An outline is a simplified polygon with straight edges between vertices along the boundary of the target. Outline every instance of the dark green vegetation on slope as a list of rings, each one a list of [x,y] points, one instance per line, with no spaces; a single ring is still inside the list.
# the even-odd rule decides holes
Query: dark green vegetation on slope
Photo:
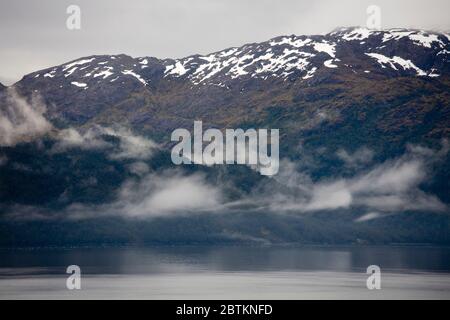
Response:
[[[133,77],[126,77],[117,82],[92,80],[87,90],[72,85],[63,73],[50,78],[41,76],[50,69],[27,75],[13,87],[29,100],[37,93],[47,105],[46,118],[58,129],[71,127],[83,132],[95,125],[112,126],[119,124],[130,128],[136,133],[155,140],[162,148],[151,157],[142,161],[149,167],[150,174],[173,168],[170,159],[170,132],[176,128],[192,128],[194,120],[202,120],[205,128],[280,128],[280,157],[295,163],[297,171],[307,175],[315,182],[352,177],[388,160],[396,159],[406,154],[411,145],[439,150],[443,140],[450,138],[450,81],[449,66],[438,56],[435,48],[425,49],[406,42],[387,43],[384,54],[422,61],[420,67],[442,66],[440,77],[416,76],[409,70],[383,68],[365,55],[359,43],[351,42],[338,45],[335,53],[343,55],[338,68],[332,69],[320,66],[312,78],[302,79],[303,74],[295,74],[287,78],[271,77],[266,79],[247,77],[226,80],[223,86],[208,84],[195,85],[186,77],[164,77],[165,62],[152,57],[141,74],[149,82],[145,86]],[[448,211],[430,212],[423,210],[392,212],[379,219],[355,222],[366,210],[358,206],[312,212],[275,212],[250,208],[217,214],[194,214],[143,219],[116,217],[98,217],[80,220],[64,219],[68,207],[74,204],[93,206],[114,202],[119,188],[130,179],[141,179],[128,168],[136,160],[111,158],[104,150],[73,148],[62,153],[49,152],[58,140],[50,133],[41,140],[0,147],[0,155],[8,160],[0,166],[0,213],[9,215],[0,222],[2,246],[65,245],[156,243],[160,244],[253,242],[260,243],[425,243],[450,244],[450,220]],[[250,194],[268,180],[246,166],[210,167],[190,166],[182,169],[186,174],[202,172],[211,185],[223,185],[228,200],[235,201]],[[428,163],[425,181],[419,185],[420,189],[435,196],[446,205],[450,205],[450,160],[448,152],[440,160]],[[374,156],[369,161],[351,167],[336,155],[341,149],[351,154],[364,148],[370,149]],[[137,65],[137,60],[121,54],[109,62],[115,67]],[[22,219],[34,211],[46,214],[33,221]],[[104,137],[117,149],[120,143],[115,137]],[[107,60],[109,56],[96,56],[96,60]],[[10,213],[16,213],[21,219],[11,219]],[[272,188],[282,188],[275,183]]]

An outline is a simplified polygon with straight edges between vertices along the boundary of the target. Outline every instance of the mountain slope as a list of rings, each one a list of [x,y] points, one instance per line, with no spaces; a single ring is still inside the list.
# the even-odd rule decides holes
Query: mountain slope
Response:
[[[352,101],[347,101],[342,104],[366,104],[367,100],[389,99],[393,100],[406,99],[418,88],[424,89],[424,95],[429,96],[435,95],[437,91],[445,93],[448,85],[450,44],[448,35],[414,30],[396,29],[378,32],[360,28],[349,28],[338,30],[323,36],[290,36],[278,37],[265,42],[228,49],[204,56],[197,55],[177,60],[161,60],[149,57],[133,58],[125,55],[88,57],[27,75],[13,87],[26,96],[37,93],[43,96],[48,106],[48,117],[64,125],[87,125],[94,123],[110,124],[119,122],[127,124],[141,131],[158,136],[166,134],[175,128],[192,125],[192,119],[201,119],[213,126],[223,127],[227,125],[233,126],[270,116],[266,109],[279,105],[297,108],[321,100],[320,106],[312,108],[316,111],[326,104],[331,108],[339,109],[342,98],[351,97]],[[302,114],[296,114],[297,121],[301,121]]]
[[[230,48],[204,56],[196,55],[180,59],[135,58],[125,55],[89,56],[27,75],[11,88],[0,93],[0,111],[8,109],[8,95],[13,89],[31,105],[36,101],[45,106],[45,119],[37,118],[47,129],[47,120],[53,127],[44,135],[35,134],[20,143],[0,146],[0,212],[9,217],[11,212],[22,217],[59,217],[90,214],[105,222],[105,230],[94,229],[95,222],[80,223],[81,229],[93,230],[94,243],[109,237],[120,242],[146,241],[155,242],[196,242],[247,241],[328,243],[449,242],[450,160],[446,139],[450,139],[450,37],[446,34],[418,30],[398,29],[375,31],[359,28],[342,28],[325,35],[277,37],[265,42]],[[263,177],[246,166],[174,167],[170,160],[170,133],[177,128],[192,128],[194,120],[202,120],[205,128],[280,128],[280,173],[272,179]],[[188,192],[222,189],[225,215],[211,216],[189,211],[191,216],[153,217],[154,198],[140,193],[154,190],[145,181],[155,181],[164,186],[185,186],[188,200],[197,199]],[[72,223],[51,225],[31,222],[36,230],[54,229],[61,242],[78,243],[90,240],[79,234],[72,240],[64,235]],[[120,216],[140,211],[150,211],[151,219],[144,224],[99,217],[108,210]],[[8,220],[2,227],[8,237],[7,243],[13,243],[30,225]],[[174,183],[172,179],[178,169],[193,180]],[[178,203],[175,196],[155,207],[164,212],[168,204]],[[137,205],[124,196],[131,196],[145,199]],[[109,228],[126,225],[125,235]],[[32,243],[40,237],[31,235],[24,243]],[[131,132],[111,129],[118,125],[128,128]],[[213,192],[204,197],[214,202],[217,195]],[[35,125],[35,118],[20,129]],[[157,149],[146,138],[158,142]]]

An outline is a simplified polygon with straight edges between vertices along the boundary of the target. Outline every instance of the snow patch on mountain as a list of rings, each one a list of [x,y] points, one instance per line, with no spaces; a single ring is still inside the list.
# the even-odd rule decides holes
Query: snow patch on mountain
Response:
[[[405,37],[410,37],[408,36],[414,33],[414,31],[408,31],[394,29],[384,33],[383,36],[382,42],[386,42],[392,40],[399,40]]]
[[[309,70],[305,76],[302,78],[305,79],[305,80],[313,77],[315,72],[318,70],[316,69],[318,68],[314,67],[313,68]]]
[[[147,83],[140,75],[136,73],[132,70],[124,70],[126,71],[122,71],[122,74],[126,75],[130,75],[134,77],[140,81],[145,87],[147,84]]]
[[[333,58],[335,58],[335,44],[330,44],[326,42],[321,42],[323,43],[315,43],[314,46],[314,50],[316,50],[318,52],[324,52],[331,56]]]
[[[82,83],[74,81],[70,83],[72,84],[72,85],[83,88],[87,87],[87,84],[86,83]]]
[[[433,43],[436,42],[440,44],[442,46],[444,46],[444,43],[440,40],[436,34],[428,34],[421,33],[417,34],[413,34],[408,37],[416,44],[424,46],[428,48],[431,48]]]
[[[304,39],[295,39],[292,37],[284,37],[277,41],[271,41],[270,44],[272,46],[288,45],[292,47],[299,48],[304,46],[312,42],[312,40],[308,38]]]
[[[71,75],[75,70],[77,70],[78,67],[75,67],[71,69],[63,76],[67,77]]]
[[[410,61],[412,60],[406,60],[400,57],[396,56],[390,58],[378,53],[367,53],[365,54],[377,60],[378,63],[384,68],[386,68],[386,65],[390,66],[393,70],[398,70],[397,65],[402,67],[405,70],[413,69],[417,72],[417,76],[426,76],[427,74],[426,72],[419,68]]]
[[[104,80],[105,79],[110,76],[114,74],[114,73],[110,71],[113,70],[113,67],[106,67],[105,70],[100,71],[100,72],[93,75],[94,78],[99,77],[101,76]]]
[[[374,33],[374,31],[366,28],[356,28],[344,34],[343,33],[342,39],[348,41],[358,40],[362,40],[367,39],[370,35]]]
[[[49,78],[53,78],[55,75],[56,71],[55,69],[51,71],[45,74],[44,73],[44,78],[49,77]]]
[[[333,63],[333,59],[329,59],[331,60],[327,60],[324,62],[324,66],[328,67],[329,68],[337,68],[338,66],[334,64]]]
[[[86,59],[78,60],[77,61],[67,64],[64,66],[63,71],[65,71],[73,67],[73,66],[86,64],[91,62],[96,59],[94,58],[96,57],[90,59]]]
[[[188,71],[181,62],[177,61],[175,64],[175,65],[168,66],[166,67],[166,71],[169,74],[181,76],[185,74]]]

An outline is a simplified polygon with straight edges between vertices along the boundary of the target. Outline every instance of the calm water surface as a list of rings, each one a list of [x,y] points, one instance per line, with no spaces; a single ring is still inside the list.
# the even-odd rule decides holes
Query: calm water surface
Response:
[[[450,299],[450,248],[440,247],[214,247],[93,248],[0,250],[0,299],[384,299]],[[82,273],[82,290],[66,290],[66,268],[70,265],[79,265]],[[370,265],[377,265],[382,269],[381,290],[367,290],[366,285],[366,268]]]

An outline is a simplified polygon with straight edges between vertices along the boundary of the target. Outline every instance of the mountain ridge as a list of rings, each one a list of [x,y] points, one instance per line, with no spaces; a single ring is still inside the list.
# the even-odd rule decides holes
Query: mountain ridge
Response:
[[[147,59],[159,63],[165,67],[164,76],[173,75],[181,76],[185,74],[184,70],[186,62],[191,60],[200,58],[205,59],[212,56],[221,55],[227,56],[235,53],[229,53],[230,51],[237,50],[255,46],[257,47],[268,43],[274,46],[285,43],[291,47],[297,47],[298,48],[314,46],[315,54],[328,53],[330,59],[334,57],[333,48],[337,43],[330,44],[326,42],[333,40],[350,42],[360,41],[376,37],[382,37],[382,43],[388,42],[392,40],[408,40],[418,46],[431,49],[433,44],[437,42],[441,49],[440,54],[447,56],[449,47],[448,42],[450,38],[449,34],[413,29],[396,28],[379,31],[356,27],[354,28],[339,28],[325,35],[310,35],[312,36],[300,35],[278,36],[259,43],[248,43],[241,46],[231,47],[210,53],[206,55],[196,54],[191,55],[178,59],[167,58],[163,59],[148,56],[138,57],[135,58],[125,54],[111,55],[95,55],[78,58],[57,66],[51,67],[30,73],[23,77],[40,77],[42,72],[44,77],[53,78],[52,72],[58,67],[65,66],[64,71],[68,71],[65,76],[69,77],[75,70],[70,73],[70,68],[84,64],[83,61],[90,62],[95,59],[99,60],[107,58],[129,60],[135,68],[139,63],[141,70],[147,68]],[[102,76],[104,80],[110,76],[107,66],[100,71],[98,77]],[[299,51],[296,54],[306,54],[309,52]],[[106,61],[101,61],[98,63],[107,65]],[[388,64],[389,62],[385,62],[381,61],[380,64]],[[84,65],[79,68],[87,68]],[[131,72],[130,76],[135,76]],[[138,77],[135,78],[142,82]],[[132,70],[133,73],[138,70]],[[409,69],[407,64],[405,67]],[[180,70],[176,70],[178,66]]]
[[[450,72],[449,56],[450,48],[448,35],[398,29],[387,31],[376,31],[360,28],[341,29],[324,36],[280,36],[261,43],[254,43],[215,52],[205,56],[195,55],[180,59],[160,59],[149,57],[132,58],[126,55],[106,55],[85,57],[29,74],[13,86],[20,93],[28,97],[34,94],[42,95],[49,106],[47,115],[63,125],[83,126],[98,122],[104,123],[121,122],[149,133],[156,131],[167,132],[178,127],[188,126],[193,118],[203,118],[212,126],[238,125],[241,119],[247,123],[253,112],[242,105],[254,105],[254,112],[284,101],[294,105],[303,100],[306,104],[312,96],[298,93],[313,91],[323,85],[328,87],[318,95],[329,95],[346,89],[330,89],[346,82],[352,86],[357,83],[373,83],[377,86],[405,78],[406,82],[421,82],[436,86],[447,83]],[[218,115],[216,122],[212,116],[218,107],[222,108],[223,115]],[[151,119],[150,114],[159,116],[166,114],[163,119]],[[374,47],[381,47],[375,53],[368,50]],[[136,118],[138,112],[142,117]],[[125,104],[130,110],[124,109]]]

